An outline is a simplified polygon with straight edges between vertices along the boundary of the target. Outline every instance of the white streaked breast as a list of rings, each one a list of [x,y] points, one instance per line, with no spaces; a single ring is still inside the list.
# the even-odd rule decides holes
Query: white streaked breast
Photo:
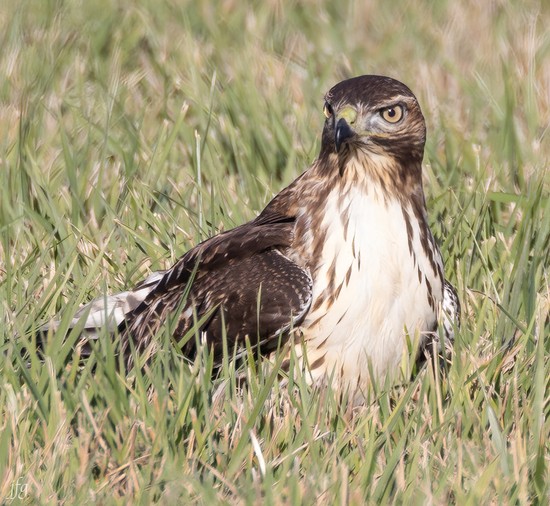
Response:
[[[372,361],[375,373],[381,375],[398,366],[405,348],[405,328],[410,333],[430,331],[436,320],[436,314],[428,301],[427,279],[431,285],[437,303],[441,300],[442,289],[441,283],[422,250],[419,225],[410,208],[406,210],[409,214],[413,232],[412,248],[415,255],[410,254],[406,224],[401,205],[396,199],[384,198],[379,191],[351,187],[344,198],[336,190],[327,197],[322,226],[327,228],[326,240],[322,253],[322,261],[314,282],[312,308],[330,282],[332,264],[336,289],[342,285],[337,298],[331,303],[329,299],[309,314],[302,326],[309,364],[323,364],[312,370],[313,380],[334,370],[341,381],[352,387],[368,384],[368,360]],[[349,220],[346,235],[344,223]]]

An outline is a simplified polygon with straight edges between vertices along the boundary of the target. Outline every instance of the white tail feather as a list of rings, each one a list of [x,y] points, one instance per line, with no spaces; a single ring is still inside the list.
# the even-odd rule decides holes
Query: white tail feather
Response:
[[[106,328],[108,332],[114,332],[129,314],[141,304],[152,290],[154,290],[164,275],[166,271],[158,271],[153,273],[142,282],[135,289],[108,296],[102,296],[95,299],[79,308],[70,323],[69,328],[73,328],[84,320],[83,333],[89,339],[97,339],[100,330]],[[55,332],[59,326],[60,321],[53,321],[40,327],[39,332],[45,334],[51,331]]]

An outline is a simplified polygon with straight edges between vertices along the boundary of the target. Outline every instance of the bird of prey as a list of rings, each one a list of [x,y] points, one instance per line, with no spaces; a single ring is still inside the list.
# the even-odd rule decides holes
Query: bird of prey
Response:
[[[366,75],[339,82],[325,95],[324,110],[325,119],[319,156],[305,172],[273,198],[254,220],[206,240],[184,254],[171,269],[153,274],[131,291],[94,300],[75,315],[73,324],[86,317],[83,333],[88,340],[98,336],[98,328],[105,325],[120,335],[122,350],[131,366],[133,352],[153,354],[159,342],[155,339],[171,320],[170,332],[177,341],[195,332],[200,339],[189,338],[182,347],[183,354],[193,357],[199,341],[206,344],[219,362],[224,351],[244,350],[247,340],[263,356],[288,342],[307,371],[310,383],[332,381],[338,389],[362,390],[369,384],[370,369],[379,377],[398,366],[406,349],[407,335],[418,337],[422,344],[436,334],[439,321],[451,341],[460,309],[455,289],[445,280],[441,254],[429,228],[421,174],[426,131],[425,122],[417,100],[407,85],[386,76]]]

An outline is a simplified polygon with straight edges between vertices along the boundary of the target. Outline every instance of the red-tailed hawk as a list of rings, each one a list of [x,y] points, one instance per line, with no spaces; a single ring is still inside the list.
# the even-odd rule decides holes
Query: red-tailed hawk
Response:
[[[305,349],[311,382],[331,378],[339,388],[363,389],[369,381],[369,362],[375,374],[381,375],[398,366],[406,347],[406,335],[419,336],[423,342],[435,333],[440,319],[450,340],[459,309],[455,288],[445,281],[441,254],[429,229],[421,173],[426,128],[416,97],[404,84],[388,77],[367,75],[340,82],[325,95],[325,118],[320,155],[301,176],[275,196],[256,219],[207,240],[185,253],[171,269],[153,274],[133,290],[106,298],[102,297],[80,309],[73,322],[86,315],[85,338],[94,339],[98,327],[106,325],[120,334],[123,352],[131,365],[131,349],[154,354],[156,338],[168,320],[172,320],[174,338],[181,340],[195,325],[201,340],[211,347],[217,361],[222,358],[224,337],[230,353],[243,348],[247,338],[260,354],[268,354],[283,342],[291,342],[301,361]],[[192,337],[181,347],[185,356],[195,355],[197,340]]]

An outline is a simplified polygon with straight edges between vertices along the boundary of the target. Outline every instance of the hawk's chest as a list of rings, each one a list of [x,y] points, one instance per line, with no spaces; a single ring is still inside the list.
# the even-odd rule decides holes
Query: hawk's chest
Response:
[[[319,224],[311,223],[310,250],[317,258],[312,258],[313,293],[312,308],[302,326],[310,363],[318,362],[325,369],[331,365],[343,370],[353,378],[360,378],[362,369],[366,374],[368,359],[372,360],[375,370],[381,372],[398,363],[403,352],[405,328],[411,334],[433,330],[436,320],[436,306],[441,298],[442,286],[437,271],[425,251],[427,241],[435,249],[429,229],[422,232],[420,223],[412,209],[374,189],[367,192],[358,188],[352,188],[344,194],[334,191],[326,197]],[[436,248],[432,256],[440,263],[439,253]],[[314,247],[317,239],[322,241],[322,246]]]

